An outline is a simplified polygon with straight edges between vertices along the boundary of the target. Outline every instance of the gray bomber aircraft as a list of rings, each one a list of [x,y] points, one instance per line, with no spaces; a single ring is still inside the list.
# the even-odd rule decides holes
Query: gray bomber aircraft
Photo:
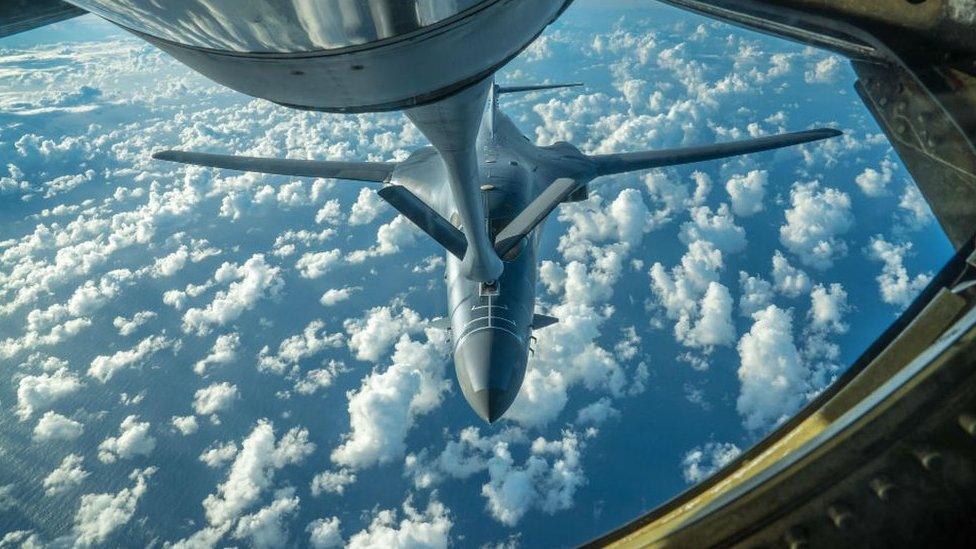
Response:
[[[259,158],[176,151],[157,152],[158,159],[219,168],[294,176],[321,177],[384,184],[377,193],[442,246],[447,254],[448,315],[457,378],[466,399],[481,418],[494,423],[510,407],[521,387],[530,350],[531,332],[558,321],[534,312],[539,238],[545,219],[560,203],[586,199],[590,182],[601,176],[748,154],[837,136],[836,129],[820,129],[689,148],[588,156],[564,141],[540,148],[531,143],[498,108],[498,96],[507,93],[537,91],[559,86],[498,87],[493,75],[520,52],[573,2],[569,0],[166,0],[66,0],[79,11],[95,13],[156,46],[198,72],[230,88],[292,108],[326,112],[369,112],[402,110],[432,144],[399,163],[353,162]],[[60,0],[29,0],[13,11],[28,23],[63,18]]]

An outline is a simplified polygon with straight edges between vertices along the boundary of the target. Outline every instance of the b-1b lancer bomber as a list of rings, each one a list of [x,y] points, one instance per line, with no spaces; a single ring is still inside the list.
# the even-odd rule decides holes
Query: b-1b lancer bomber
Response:
[[[733,142],[678,149],[587,156],[566,142],[540,147],[527,140],[497,105],[502,94],[543,90],[557,85],[506,87],[495,84],[494,74],[528,45],[571,4],[571,0],[177,0],[165,4],[151,0],[68,0],[73,5],[100,15],[157,46],[195,70],[228,87],[293,108],[329,112],[368,112],[402,110],[433,145],[414,151],[403,163],[351,162],[257,158],[176,151],[156,152],[157,159],[235,170],[380,183],[379,195],[446,249],[448,315],[457,378],[465,398],[479,416],[490,423],[500,419],[518,395],[525,374],[532,332],[558,321],[534,312],[540,235],[545,219],[560,203],[586,199],[590,183],[601,176],[735,156],[804,143],[839,135],[835,129],[818,129]]]

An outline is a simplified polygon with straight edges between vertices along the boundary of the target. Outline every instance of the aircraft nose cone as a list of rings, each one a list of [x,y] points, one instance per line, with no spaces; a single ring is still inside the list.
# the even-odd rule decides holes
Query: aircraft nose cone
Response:
[[[493,423],[502,416],[511,404],[514,399],[509,399],[507,392],[495,389],[488,389],[475,393],[472,397],[468,399],[469,404],[480,417],[489,423]]]
[[[512,334],[507,331],[493,328],[483,328],[466,335],[461,341],[455,353],[455,365],[460,386],[465,397],[472,408],[481,418],[490,423],[495,422],[508,410],[518,393],[524,374],[526,359],[526,351],[524,345]]]

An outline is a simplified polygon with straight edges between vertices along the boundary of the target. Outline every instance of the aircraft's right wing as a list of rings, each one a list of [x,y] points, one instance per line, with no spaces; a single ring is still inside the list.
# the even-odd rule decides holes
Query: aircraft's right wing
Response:
[[[391,176],[396,166],[396,163],[372,162],[357,162],[280,159],[201,153],[171,150],[157,152],[152,155],[154,159],[202,166],[250,172],[306,177],[332,178],[372,182],[386,182]]]
[[[598,176],[615,174],[660,167],[670,166],[729,157],[791,146],[841,135],[840,131],[828,128],[810,130],[762,137],[753,139],[674,149],[600,155],[593,155],[589,157],[595,164]]]
[[[86,14],[86,11],[59,0],[1,0],[0,5],[0,38],[41,27]]]

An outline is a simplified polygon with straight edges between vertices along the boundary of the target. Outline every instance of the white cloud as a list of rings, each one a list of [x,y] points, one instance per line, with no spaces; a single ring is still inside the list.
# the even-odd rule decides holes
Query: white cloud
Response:
[[[326,291],[320,298],[320,302],[323,306],[330,307],[347,300],[351,297],[354,292],[361,291],[362,287],[350,287],[352,286],[338,289],[333,288]]]
[[[739,276],[740,295],[739,302],[739,311],[742,316],[751,318],[752,314],[767,307],[773,301],[774,297],[773,286],[767,281],[759,277],[751,276],[744,271],[740,271]]]
[[[764,170],[753,170],[744,175],[734,175],[730,177],[725,186],[727,192],[730,198],[732,210],[735,215],[745,217],[760,213],[764,208],[763,201],[765,197],[765,190],[768,179],[768,172]]]
[[[87,374],[103,383],[110,380],[115,374],[124,369],[134,367],[143,363],[155,353],[170,346],[171,342],[163,336],[148,336],[131,349],[117,352],[111,356],[105,355],[99,355],[92,361]]]
[[[136,469],[128,477],[136,483],[130,488],[124,488],[117,493],[87,494],[81,496],[81,502],[74,519],[75,544],[84,547],[104,544],[112,533],[123,525],[127,524],[134,514],[138,503],[147,490],[147,480],[156,470],[155,466],[143,469]]]
[[[867,166],[854,180],[864,194],[871,197],[877,197],[887,195],[887,186],[892,180],[897,165],[889,159],[885,158],[881,162],[879,171]]]
[[[198,423],[196,417],[193,415],[189,415],[185,416],[172,416],[171,423],[176,430],[180,432],[181,435],[186,436],[193,434],[198,430]]]
[[[294,490],[282,490],[282,491],[269,506],[263,508],[254,513],[241,517],[233,533],[233,538],[250,541],[249,545],[260,549],[287,546],[289,537],[285,522],[299,510],[299,498],[293,495]]]
[[[727,204],[721,204],[714,213],[708,206],[695,207],[690,210],[692,220],[681,225],[680,240],[687,245],[697,241],[709,241],[718,249],[725,253],[736,253],[745,249],[747,242],[744,229],[736,225]]]
[[[212,349],[208,355],[195,363],[193,368],[194,372],[201,376],[206,374],[209,369],[213,366],[231,363],[237,359],[237,352],[240,346],[240,336],[237,332],[220,335],[215,341]]]
[[[684,341],[685,344],[694,347],[706,347],[718,345],[726,346],[732,344],[735,340],[735,330],[732,320],[733,301],[729,290],[719,282],[711,282],[700,303],[700,316],[693,327],[688,333]]]
[[[313,356],[327,349],[341,347],[345,337],[340,333],[327,333],[325,323],[321,320],[313,320],[304,329],[302,333],[287,338],[279,344],[277,353],[271,354],[270,347],[264,346],[258,354],[258,370],[263,371],[269,371],[281,374],[289,373],[289,369],[298,372],[300,362]]]
[[[369,188],[362,188],[359,193],[356,201],[353,205],[348,220],[349,224],[355,226],[368,224],[372,222],[382,213],[388,208],[386,202],[373,190]]]
[[[340,520],[336,517],[331,517],[327,519],[317,519],[313,521],[307,526],[306,531],[309,535],[309,546],[315,549],[328,549],[340,547],[344,546],[344,541],[341,535],[340,526]]]
[[[237,445],[233,442],[227,442],[222,444],[216,443],[204,451],[199,457],[200,461],[204,462],[208,467],[217,468],[235,458],[238,452]]]
[[[820,270],[824,270],[833,266],[834,261],[846,255],[847,251],[847,244],[840,236],[848,231],[854,224],[854,218],[851,212],[851,200],[847,194],[832,188],[821,189],[818,182],[804,184],[796,183],[791,191],[791,208],[785,211],[786,224],[780,226],[780,242],[798,257],[803,264]]]
[[[82,468],[83,459],[82,456],[75,454],[69,454],[64,458],[59,466],[55,469],[44,479],[43,484],[46,496],[55,496],[66,492],[74,487],[79,486],[90,474]]]
[[[771,305],[753,315],[754,323],[749,332],[743,335],[738,344],[740,363],[738,374],[741,386],[737,402],[737,409],[747,429],[752,430],[765,429],[786,419],[802,405],[807,388],[806,377],[807,373],[793,339],[792,330],[792,314],[788,311]]]
[[[330,360],[326,368],[318,368],[306,371],[304,376],[295,382],[294,390],[299,394],[306,395],[312,395],[320,389],[324,389],[330,387],[333,383],[337,375],[346,371],[345,363],[334,360]]]
[[[217,292],[212,302],[205,308],[191,308],[183,315],[183,330],[188,333],[194,332],[198,335],[206,335],[215,326],[222,326],[234,321],[244,312],[253,308],[260,299],[277,295],[283,285],[279,267],[273,267],[268,264],[262,254],[255,254],[242,265],[226,262],[214,273],[214,280],[218,283],[226,283],[232,281],[227,290]]]
[[[258,501],[262,493],[272,485],[275,472],[287,465],[300,463],[315,450],[315,445],[309,442],[307,430],[296,428],[291,429],[276,442],[272,424],[266,420],[261,420],[244,440],[242,446],[229,470],[226,480],[217,487],[216,493],[208,495],[203,504],[209,524],[217,528],[228,528],[240,518],[243,513]]]
[[[446,548],[450,541],[449,535],[453,524],[447,508],[439,502],[432,499],[424,511],[419,511],[413,507],[412,501],[408,499],[403,505],[403,517],[398,523],[396,510],[382,510],[375,513],[367,529],[360,531],[349,538],[347,549],[366,549],[380,547],[391,549],[407,549],[419,547],[436,548]]]
[[[734,443],[723,443],[709,442],[701,446],[697,446],[686,453],[682,459],[682,475],[687,483],[696,483],[710,476],[740,455],[742,450]]]
[[[791,265],[786,257],[779,250],[775,250],[772,260],[772,276],[776,290],[787,297],[794,298],[809,291],[811,283],[807,274],[803,271]]]
[[[310,486],[313,495],[317,496],[324,493],[343,495],[346,487],[356,482],[357,476],[354,472],[347,468],[342,468],[335,471],[324,471],[314,476]]]
[[[840,283],[831,283],[828,288],[821,284],[814,286],[811,295],[811,307],[809,312],[810,326],[814,329],[834,332],[840,334],[848,332],[848,325],[842,321],[850,307],[847,300],[848,295]]]
[[[303,255],[296,264],[296,268],[299,270],[302,277],[310,279],[315,279],[319,278],[329,271],[333,266],[341,261],[342,257],[341,249],[334,249],[330,251],[316,252],[310,252]]]
[[[104,463],[112,463],[120,459],[131,459],[137,456],[147,456],[155,449],[156,440],[150,433],[150,422],[138,422],[138,415],[128,415],[120,425],[118,437],[109,437],[102,441],[98,448],[98,459]]]
[[[600,425],[610,418],[617,417],[620,415],[620,411],[613,407],[611,399],[607,397],[603,397],[598,400],[580,409],[577,414],[576,423],[581,424]]]
[[[907,307],[915,297],[931,280],[931,275],[927,273],[921,273],[911,277],[904,265],[904,258],[910,251],[913,245],[909,242],[898,244],[889,242],[879,235],[875,235],[871,240],[868,250],[869,257],[884,263],[881,273],[876,277],[879,287],[880,294],[884,302],[902,308]]]
[[[140,327],[158,315],[154,312],[150,311],[140,311],[128,319],[118,315],[113,321],[113,326],[118,329],[120,336],[128,336],[134,333]]]
[[[562,440],[549,441],[540,437],[532,442],[531,454],[522,466],[516,465],[506,443],[498,443],[493,450],[493,456],[488,460],[489,482],[482,487],[482,494],[486,497],[488,510],[495,519],[508,526],[515,526],[530,509],[537,508],[549,514],[571,507],[576,490],[586,482],[579,460],[581,444],[574,432],[564,431]]]
[[[831,84],[835,82],[839,76],[840,70],[842,63],[838,56],[831,55],[818,61],[809,68],[804,74],[804,79],[806,83],[811,84],[819,83],[824,84]]]
[[[315,216],[315,223],[322,224],[336,225],[340,222],[341,212],[341,203],[336,199],[330,199],[318,210]]]
[[[344,435],[344,442],[331,453],[331,460],[338,465],[358,469],[378,463],[387,463],[405,452],[405,439],[416,418],[436,408],[451,384],[445,377],[446,355],[449,345],[447,334],[440,330],[428,329],[426,343],[416,342],[404,333],[396,343],[391,366],[384,371],[375,370],[364,378],[360,389],[348,392],[350,423],[350,432]]]
[[[17,415],[23,421],[30,418],[34,412],[48,407],[57,401],[74,393],[84,385],[74,374],[63,367],[50,374],[45,373],[37,375],[26,376],[20,379],[17,391]]]
[[[898,206],[900,211],[896,214],[896,218],[909,230],[918,230],[928,225],[935,218],[928,204],[916,185],[912,181],[907,181],[900,197]]]
[[[231,406],[239,397],[239,392],[236,386],[228,382],[219,382],[202,389],[196,391],[194,395],[193,409],[198,415],[205,416],[213,416],[221,412],[228,410]]]
[[[73,440],[81,436],[84,430],[83,424],[52,411],[47,411],[40,419],[34,429],[33,434],[33,440],[36,442],[46,442],[62,440],[67,441]]]
[[[185,245],[181,245],[177,250],[165,256],[156,259],[152,268],[153,277],[160,278],[173,276],[183,269],[189,258],[189,248]]]
[[[420,316],[414,311],[408,308],[403,308],[395,312],[389,307],[376,307],[369,310],[364,318],[345,320],[344,327],[349,336],[348,345],[350,350],[358,360],[377,362],[384,356],[394,342],[403,334],[416,333],[423,329],[424,325]]]

